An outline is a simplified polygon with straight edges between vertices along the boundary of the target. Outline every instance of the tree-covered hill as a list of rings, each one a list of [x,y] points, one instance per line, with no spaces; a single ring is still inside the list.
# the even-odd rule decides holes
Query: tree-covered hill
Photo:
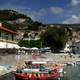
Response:
[[[27,18],[27,16],[16,11],[12,10],[0,10],[0,20],[15,20],[19,18]]]
[[[26,13],[26,15],[14,10],[0,10],[0,22],[3,22],[6,26],[7,24],[8,28],[10,28],[14,30],[23,30],[25,32],[28,30],[39,30],[39,26],[40,26],[43,24],[37,21],[33,21],[29,16],[28,17]],[[18,19],[24,19],[24,21],[20,23],[21,22],[17,22],[21,20]],[[14,24],[14,22],[15,22],[15,23]]]

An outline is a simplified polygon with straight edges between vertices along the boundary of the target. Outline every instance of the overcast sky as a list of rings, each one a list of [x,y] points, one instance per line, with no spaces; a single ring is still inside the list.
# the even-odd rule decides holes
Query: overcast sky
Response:
[[[36,21],[36,20],[41,22],[49,24],[60,23],[72,23],[70,24],[76,23],[80,23],[80,0],[0,0],[0,9],[13,9],[28,15],[29,16],[34,20]]]

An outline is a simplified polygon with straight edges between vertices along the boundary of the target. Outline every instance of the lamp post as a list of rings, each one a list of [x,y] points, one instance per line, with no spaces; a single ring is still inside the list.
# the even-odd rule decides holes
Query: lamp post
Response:
[[[42,47],[42,40],[41,42],[41,49]]]
[[[6,51],[7,53],[8,43],[8,34],[5,35],[6,41]]]
[[[30,45],[30,41],[31,39],[29,35],[28,43],[29,49],[29,53],[31,53]]]

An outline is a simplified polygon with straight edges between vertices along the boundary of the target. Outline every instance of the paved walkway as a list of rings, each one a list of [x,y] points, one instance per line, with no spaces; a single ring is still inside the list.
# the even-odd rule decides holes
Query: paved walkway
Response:
[[[0,65],[3,64],[7,64],[16,65],[18,63],[22,63],[26,60],[39,61],[53,61],[55,63],[61,63],[73,61],[73,62],[76,61],[80,61],[80,55],[74,55],[71,57],[67,54],[47,54],[43,55],[43,53],[40,57],[34,58],[33,59],[31,55],[18,55],[12,54],[10,55],[0,56]]]

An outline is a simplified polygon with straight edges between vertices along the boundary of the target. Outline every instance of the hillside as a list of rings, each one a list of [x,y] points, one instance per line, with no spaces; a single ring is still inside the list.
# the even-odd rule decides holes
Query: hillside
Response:
[[[0,10],[0,20],[15,20],[19,18],[27,18],[27,16],[16,11],[12,10]]]
[[[43,24],[37,21],[33,21],[31,18],[26,15],[20,13],[14,10],[0,10],[0,21],[4,23],[4,24],[8,26],[8,28],[12,28],[10,29],[17,30],[24,30],[22,31],[26,32],[26,30],[39,30],[41,25],[42,27],[43,25]],[[78,31],[79,30],[80,32],[80,24],[44,24],[47,26],[54,25],[55,26],[68,27],[74,28],[74,30]],[[21,20],[18,19],[23,19],[22,23]],[[10,26],[11,27],[9,27],[9,26]]]
[[[8,28],[10,28],[17,31],[19,30],[23,30],[25,32],[27,30],[38,30],[40,25],[41,25],[43,24],[36,21],[33,21],[31,18],[26,15],[25,15],[13,10],[0,10],[0,21],[4,23],[4,24],[8,26]]]

